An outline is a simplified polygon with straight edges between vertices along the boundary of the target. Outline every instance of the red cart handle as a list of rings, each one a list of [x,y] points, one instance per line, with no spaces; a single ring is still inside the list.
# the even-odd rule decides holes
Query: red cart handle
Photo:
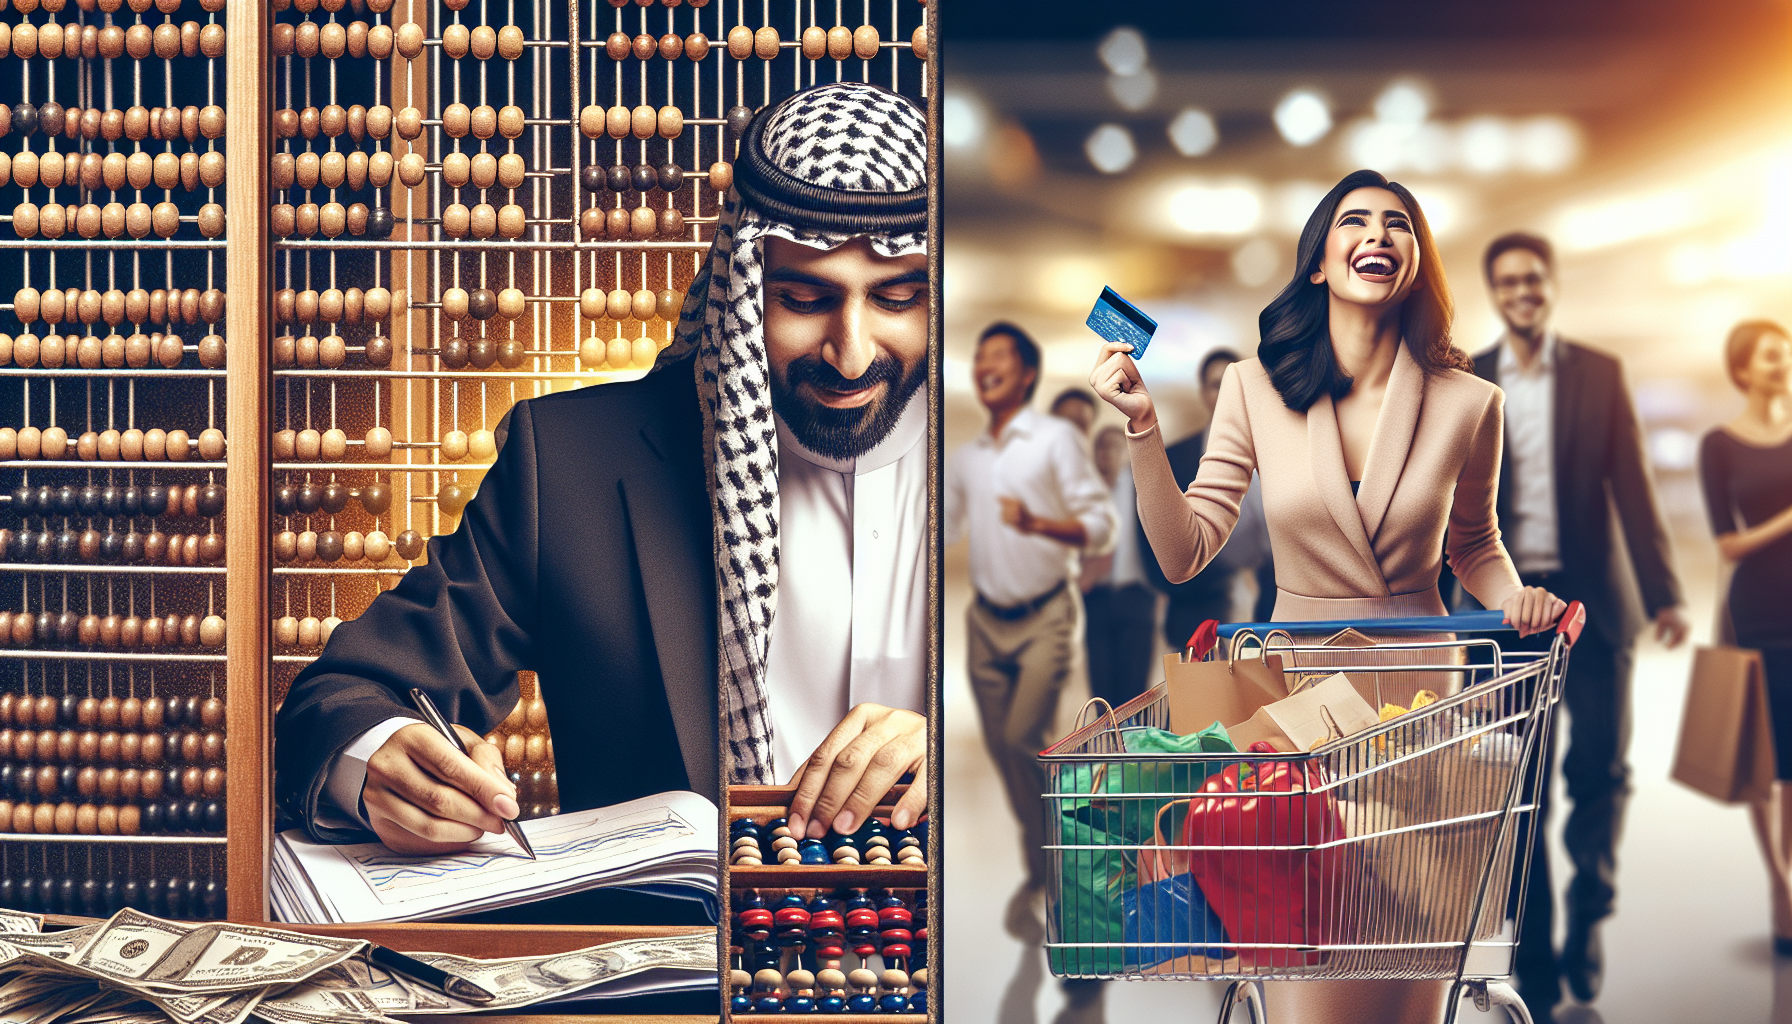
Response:
[[[1201,623],[1190,637],[1186,645],[1189,661],[1198,660],[1206,657],[1215,647],[1218,641],[1218,624],[1216,620],[1209,619]]]
[[[1557,625],[1557,633],[1566,636],[1568,645],[1571,649],[1579,638],[1586,622],[1586,611],[1582,602],[1574,601],[1568,604]]]

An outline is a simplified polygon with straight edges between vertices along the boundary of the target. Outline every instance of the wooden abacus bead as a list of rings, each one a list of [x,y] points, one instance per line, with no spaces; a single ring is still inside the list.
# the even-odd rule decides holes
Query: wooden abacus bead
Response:
[[[466,25],[452,24],[442,29],[441,46],[444,56],[457,60],[466,57],[470,48],[470,31]]]
[[[508,139],[515,139],[521,136],[526,126],[526,116],[521,107],[514,105],[506,105],[498,110],[495,117],[495,124],[498,135]],[[484,138],[489,137],[489,131],[480,137]]]
[[[683,122],[683,115],[681,110],[674,106],[669,105],[661,107],[657,112],[655,119],[656,131],[660,137],[668,139],[676,139],[682,134]]]
[[[225,793],[227,778],[225,770],[219,767],[212,767],[204,770],[202,777],[202,792],[206,797],[215,798],[220,797]]]
[[[201,432],[198,441],[198,449],[200,457],[212,462],[223,458],[225,454],[225,438],[223,432],[216,428],[208,428]]]
[[[421,54],[423,48],[424,34],[422,27],[414,22],[407,22],[397,27],[395,35],[395,49],[398,55],[407,60],[413,60]]]
[[[400,533],[394,541],[394,550],[398,553],[399,557],[407,561],[413,561],[423,553],[425,546],[424,538],[415,529],[406,529]]]
[[[683,48],[684,57],[692,61],[702,61],[710,50],[710,42],[707,36],[701,32],[694,32],[685,37]]]
[[[295,441],[295,454],[297,459],[301,461],[318,461],[321,455],[321,433],[313,428],[307,428],[297,433]]]
[[[376,564],[384,562],[391,553],[392,549],[390,538],[382,531],[377,529],[368,533],[365,540],[365,555],[368,560]]]
[[[190,458],[192,449],[192,442],[187,432],[179,429],[169,431],[166,437],[166,453],[168,461],[185,461]]]
[[[306,647],[318,646],[321,642],[321,622],[316,616],[305,616],[298,621],[298,645]]]

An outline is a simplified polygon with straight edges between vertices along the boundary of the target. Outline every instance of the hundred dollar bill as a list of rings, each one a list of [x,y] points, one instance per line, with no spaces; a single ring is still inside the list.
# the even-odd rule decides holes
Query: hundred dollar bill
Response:
[[[43,919],[40,915],[28,914],[0,908],[0,934],[25,934],[41,932]]]
[[[717,973],[718,963],[715,942],[709,934],[623,940],[555,955],[480,961],[450,954],[418,952],[410,956],[474,982],[497,996],[493,1002],[474,1007],[453,999],[454,1006],[420,1006],[410,1012],[463,1012],[469,1009],[496,1010],[514,1008],[565,996],[651,969],[657,968]]]
[[[307,935],[247,925],[210,923],[194,927],[154,918],[126,908],[112,918],[74,960],[77,965],[141,989],[190,994],[217,993],[297,983],[326,968],[361,953],[368,947],[366,941]]]
[[[441,953],[411,952],[412,957],[472,981],[496,995],[491,1003],[473,1004],[452,997],[433,987],[406,981],[362,960],[352,960],[315,974],[306,982],[269,998],[256,1012],[264,1017],[268,1007],[290,1008],[297,1012],[324,1014],[336,1003],[336,993],[352,992],[367,998],[381,1013],[407,1015],[510,1010],[565,996],[655,968],[693,971],[715,976],[718,967],[713,936],[697,935],[624,940],[566,953],[495,960],[482,960]]]
[[[33,934],[8,934],[4,939],[0,939],[0,945],[29,948],[57,959],[67,959],[78,952],[104,928],[106,922],[95,922],[76,928],[53,932]]]
[[[364,993],[350,989],[332,989],[307,984],[294,987],[265,1000],[255,1008],[254,1015],[272,1024],[401,1024],[384,1015],[379,1005]]]

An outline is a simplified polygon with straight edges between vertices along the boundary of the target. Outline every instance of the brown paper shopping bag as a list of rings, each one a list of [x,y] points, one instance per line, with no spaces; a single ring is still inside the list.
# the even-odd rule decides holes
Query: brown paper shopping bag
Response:
[[[1171,731],[1183,735],[1200,731],[1218,722],[1222,725],[1246,721],[1261,707],[1287,697],[1288,691],[1279,657],[1202,661],[1185,661],[1181,655],[1173,653],[1164,656],[1165,676],[1169,702]]]
[[[1379,713],[1363,699],[1346,675],[1336,673],[1280,700],[1259,708],[1248,720],[1226,726],[1236,746],[1246,750],[1255,742],[1266,742],[1279,752],[1307,752],[1332,739],[1350,735],[1379,724]]]
[[[1689,787],[1725,803],[1748,803],[1767,797],[1775,775],[1775,754],[1761,659],[1758,652],[1731,647],[1706,647],[1696,650],[1672,776]]]

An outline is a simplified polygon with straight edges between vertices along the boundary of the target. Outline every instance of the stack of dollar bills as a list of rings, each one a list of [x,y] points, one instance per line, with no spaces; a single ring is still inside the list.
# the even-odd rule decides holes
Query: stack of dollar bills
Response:
[[[624,940],[555,955],[488,960],[421,952],[410,955],[481,985],[497,997],[490,1003],[474,1006],[431,987],[382,970],[368,961],[368,942],[240,924],[173,922],[125,909],[108,920],[65,931],[44,933],[36,916],[0,910],[0,1020],[12,1024],[235,1024],[262,1020],[271,1024],[347,1024],[390,1021],[391,1015],[446,1014],[514,1009],[547,1002],[715,986],[719,975],[714,933]]]

